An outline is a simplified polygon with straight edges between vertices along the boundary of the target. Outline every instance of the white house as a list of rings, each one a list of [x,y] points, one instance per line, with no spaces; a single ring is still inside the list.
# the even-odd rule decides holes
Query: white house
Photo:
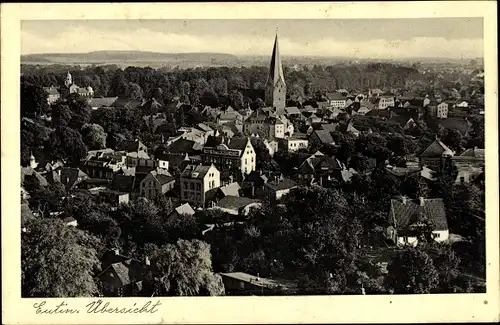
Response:
[[[180,181],[181,201],[190,203],[192,206],[201,207],[205,207],[205,198],[206,192],[212,189],[220,187],[220,171],[212,164],[210,165],[188,165],[181,174]]]

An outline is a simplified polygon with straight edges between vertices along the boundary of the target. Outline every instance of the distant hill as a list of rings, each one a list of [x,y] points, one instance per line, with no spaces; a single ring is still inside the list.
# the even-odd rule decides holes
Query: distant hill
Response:
[[[58,64],[96,64],[133,63],[137,65],[146,65],[150,63],[154,63],[173,64],[187,62],[202,64],[235,63],[239,62],[237,56],[221,53],[165,53],[142,51],[95,51],[86,53],[49,53],[21,55],[21,63]]]

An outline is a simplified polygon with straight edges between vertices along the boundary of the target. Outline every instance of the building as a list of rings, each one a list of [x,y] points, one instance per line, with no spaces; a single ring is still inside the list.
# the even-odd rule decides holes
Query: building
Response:
[[[101,282],[104,296],[110,297],[135,296],[142,296],[149,297],[153,292],[152,283],[148,279],[148,274],[150,271],[150,262],[148,257],[141,261],[123,255],[122,256],[116,248],[105,253],[101,259],[101,268],[103,271],[96,276]]]
[[[140,183],[140,195],[147,198],[151,200],[170,191],[174,188],[175,178],[164,174],[160,174],[155,171],[151,171]]]
[[[308,184],[316,183],[320,185],[325,185],[329,182],[335,179],[340,180],[342,177],[341,171],[346,168],[339,160],[334,157],[325,155],[318,151],[306,159],[299,165],[296,172],[299,183]]]
[[[202,151],[201,157],[204,164],[214,164],[220,171],[227,171],[227,175],[223,175],[223,178],[228,178],[232,176],[239,180],[244,174],[247,174],[256,169],[256,154],[249,138],[229,138],[221,136],[217,137],[209,137],[205,146]]]
[[[316,130],[314,131],[313,131],[310,137],[310,141],[313,143],[316,143],[320,145],[334,145],[335,143],[330,131],[326,130]]]
[[[427,147],[420,155],[420,166],[424,166],[428,167],[433,170],[442,170],[447,164],[449,159],[454,156],[454,152],[438,139],[437,139]]]
[[[275,41],[270,63],[269,74],[265,86],[265,101],[266,105],[270,106],[276,109],[277,115],[282,115],[285,113],[286,91],[286,86],[280,55],[278,41],[278,36],[276,33]]]
[[[190,205],[197,207],[205,207],[206,198],[206,194],[209,190],[220,187],[221,183],[219,170],[213,164],[207,165],[194,165],[190,164],[185,168],[180,177],[180,183],[181,201],[190,203]]]
[[[411,200],[405,196],[398,199],[392,199],[388,219],[390,225],[386,230],[386,237],[394,242],[398,246],[410,245],[411,246],[416,246],[418,242],[418,237],[421,233],[420,229],[427,219],[433,225],[433,229],[430,234],[423,235],[429,235],[437,242],[441,242],[446,241],[449,237],[449,232],[444,203],[442,199],[425,199],[421,197],[417,200]]]
[[[63,88],[62,86],[61,89],[61,97],[67,98],[70,94],[77,94],[80,96],[85,97],[89,99],[94,96],[94,92],[91,86],[85,87],[81,87],[73,83],[72,76],[68,70],[66,77]]]
[[[436,106],[436,118],[442,119],[446,119],[448,116],[448,103],[444,102],[442,102]]]
[[[297,184],[293,180],[279,176],[281,177],[276,177],[272,180],[271,180],[264,184],[262,189],[261,196],[262,196],[270,200],[271,202],[279,200],[284,196],[288,194],[293,189],[297,187]]]
[[[47,101],[49,105],[50,105],[54,103],[58,100],[59,100],[61,96],[57,88],[53,86],[49,87],[45,87],[43,88],[44,90],[47,94]]]
[[[301,134],[296,133],[294,136],[284,139],[282,139],[279,143],[279,148],[288,152],[295,152],[299,150],[300,149],[307,149],[309,142],[306,135],[305,134]]]
[[[195,211],[188,202],[183,204],[175,208],[169,216],[168,219],[170,220],[174,220],[180,217],[181,216],[191,216],[195,215]]]
[[[484,167],[484,163],[485,159],[484,155],[485,153],[485,149],[479,149],[476,147],[465,150],[462,154],[452,157],[453,164],[457,167],[467,166],[480,167]]]
[[[333,108],[336,108],[341,109],[347,106],[347,97],[343,95],[340,93],[328,93],[327,96],[329,105]]]
[[[262,203],[258,200],[245,197],[237,196],[226,196],[217,202],[212,202],[211,209],[216,209],[228,213],[232,215],[247,216],[252,209],[257,209],[261,207]]]
[[[381,95],[378,96],[370,99],[370,102],[374,105],[376,109],[383,110],[388,108],[389,107],[394,107],[395,105],[395,100],[393,96]]]

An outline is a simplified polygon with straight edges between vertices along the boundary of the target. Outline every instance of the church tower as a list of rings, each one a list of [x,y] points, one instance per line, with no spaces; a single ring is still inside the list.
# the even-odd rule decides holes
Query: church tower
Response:
[[[266,105],[274,107],[278,116],[284,114],[285,103],[286,97],[286,86],[283,71],[279,50],[278,41],[278,36],[276,33],[276,36],[273,50],[270,64],[270,68],[268,78],[266,82],[265,89],[265,101]]]
[[[70,71],[68,71],[65,82],[65,85],[67,88],[73,84],[72,79],[72,77],[70,73],[68,72]]]

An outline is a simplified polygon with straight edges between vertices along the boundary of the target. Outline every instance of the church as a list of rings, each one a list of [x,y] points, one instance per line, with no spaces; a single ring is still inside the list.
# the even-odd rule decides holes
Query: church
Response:
[[[72,76],[68,70],[64,84],[65,85],[60,88],[61,97],[63,98],[67,98],[70,94],[76,93],[81,96],[86,98],[90,98],[94,96],[94,92],[91,86],[85,87],[80,87],[74,83],[73,84]]]

